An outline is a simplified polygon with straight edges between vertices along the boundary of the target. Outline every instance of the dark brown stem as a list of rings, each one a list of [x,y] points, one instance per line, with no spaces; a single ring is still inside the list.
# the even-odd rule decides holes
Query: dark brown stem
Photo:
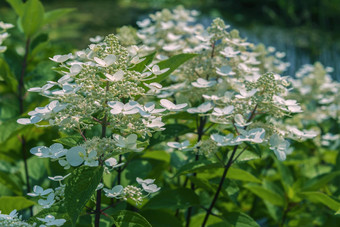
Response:
[[[202,224],[202,227],[206,227],[204,226],[206,225],[210,214],[211,214],[213,207],[214,207],[224,183],[226,175],[227,175],[228,171],[233,163],[234,162],[236,161],[239,156],[239,154],[234,160],[234,157],[239,146],[240,145],[236,145],[233,150],[231,155],[229,158],[227,163],[224,168],[224,171],[220,180],[218,188],[210,205],[206,213],[204,220]],[[258,105],[256,104],[250,116],[247,121],[248,122],[250,122],[255,116],[255,115]],[[246,147],[239,153],[241,154],[247,147]],[[245,125],[244,130],[248,127],[246,126]]]
[[[117,184],[120,185],[121,183],[121,178],[122,168],[120,167],[118,167],[117,173],[118,171],[117,178]],[[120,164],[122,161],[122,155],[119,155],[119,158],[118,163]]]
[[[224,171],[220,180],[218,188],[210,205],[206,213],[204,220],[202,224],[202,227],[204,227],[206,224],[210,214],[211,214],[213,208],[218,198],[219,194],[221,190],[227,174],[229,169],[231,166],[233,162],[233,159],[235,155],[236,151],[238,147],[238,145],[237,144],[234,148],[232,153],[228,161],[228,162],[225,166]]]
[[[24,83],[24,79],[26,72],[27,66],[27,62],[29,51],[30,42],[30,38],[27,38],[25,46],[25,52],[22,64],[20,76],[18,84],[18,91],[19,111],[20,115],[24,113],[24,96],[25,90]],[[31,188],[29,180],[29,176],[27,160],[26,141],[25,137],[23,134],[21,137],[21,145],[22,143],[21,150],[24,163],[25,175],[26,181],[27,193],[31,192]],[[30,215],[33,216],[33,210],[31,206],[30,209]]]
[[[101,214],[106,215],[102,212],[101,207],[101,195],[102,189],[98,190],[97,191],[96,198],[96,202],[95,219],[95,227],[99,227],[100,223],[100,218]],[[107,123],[107,116],[106,111],[103,120],[100,122],[102,122],[102,126],[101,137],[102,138],[106,137]],[[110,90],[109,89],[109,84],[107,81],[106,86],[106,91]],[[100,165],[103,165],[103,160],[99,160]]]
[[[197,131],[198,135],[197,142],[200,142],[204,133],[204,128],[207,121],[207,117],[199,117],[199,124],[197,126]],[[192,211],[192,207],[189,207],[187,211],[186,223],[186,227],[189,227],[191,218]],[[195,191],[195,185],[192,181],[191,184],[191,190]],[[198,151],[195,156],[195,162],[199,160],[199,156]],[[197,174],[195,171],[193,174],[194,178]]]

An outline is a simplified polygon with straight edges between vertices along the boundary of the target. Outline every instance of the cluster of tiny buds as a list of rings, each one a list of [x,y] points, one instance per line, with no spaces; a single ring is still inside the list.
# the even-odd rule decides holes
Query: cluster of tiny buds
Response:
[[[142,189],[135,186],[129,185],[124,188],[124,200],[131,199],[137,204],[141,204],[143,200],[143,196]]]

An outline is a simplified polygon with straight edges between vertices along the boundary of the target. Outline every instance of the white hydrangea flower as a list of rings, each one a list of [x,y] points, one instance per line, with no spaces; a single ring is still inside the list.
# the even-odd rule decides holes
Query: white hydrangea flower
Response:
[[[187,140],[184,141],[180,143],[178,142],[167,142],[167,145],[172,148],[174,148],[180,150],[185,150],[190,144],[191,143]]]
[[[207,102],[203,103],[197,107],[192,108],[188,108],[187,111],[187,112],[192,114],[199,113],[205,113],[209,111],[213,108],[213,104],[210,102]]]
[[[45,223],[44,225],[40,225],[39,227],[50,226],[63,226],[66,221],[65,219],[54,219],[56,218],[52,215],[48,215],[46,216],[44,217],[46,218],[40,218],[38,217],[37,219]]]
[[[232,58],[237,56],[240,52],[241,51],[235,51],[232,47],[228,46],[229,47],[225,47],[223,51],[220,51],[220,53],[224,56],[228,58]]]
[[[42,206],[42,207],[46,209],[47,208],[51,207],[55,202],[55,195],[53,192],[49,194],[48,195],[46,199],[40,199],[38,200],[38,204]]]
[[[198,78],[197,81],[195,81],[191,83],[192,85],[193,86],[199,88],[206,88],[214,86],[216,83],[217,82],[213,80],[209,81],[206,80],[202,78]]]
[[[234,106],[227,106],[222,109],[217,107],[215,107],[212,113],[213,116],[223,116],[228,115],[232,113],[234,109]]]
[[[112,54],[107,55],[104,59],[101,59],[97,57],[92,58],[94,59],[94,60],[98,65],[99,66],[104,67],[108,67],[115,63],[116,59],[116,56]]]
[[[249,91],[248,91],[245,89],[240,89],[240,94],[234,96],[237,98],[244,99],[252,97],[257,91],[257,89],[253,89]]]
[[[276,134],[275,134],[271,136],[269,141],[270,147],[270,149],[274,151],[275,154],[279,160],[283,161],[286,159],[286,155],[291,153],[291,151],[289,148],[289,142],[285,140],[280,136]]]
[[[236,126],[240,127],[244,127],[249,125],[253,123],[251,122],[247,122],[243,117],[241,114],[236,114],[234,118],[235,124]]]
[[[36,184],[33,188],[33,192],[29,193],[26,194],[33,197],[41,196],[45,196],[53,192],[53,189],[49,188],[45,190],[41,187],[37,185]]]
[[[248,131],[244,130],[239,128],[238,130],[241,134],[236,138],[236,142],[242,142],[246,141],[256,143],[260,143],[264,142],[265,132],[266,131],[262,128],[258,128],[252,129]]]
[[[104,188],[105,196],[109,198],[120,198],[120,197],[124,192],[124,187],[121,185],[117,185],[115,186],[111,189]]]
[[[117,146],[123,148],[138,152],[143,150],[143,148],[137,148],[137,138],[138,138],[136,134],[131,134],[125,138],[126,137],[124,137],[120,135],[116,134],[112,136],[115,141]]]
[[[172,111],[179,111],[187,106],[187,103],[177,104],[177,105],[166,99],[161,99],[160,101],[160,105],[167,109],[167,110]]]
[[[63,145],[59,143],[53,143],[49,148],[44,146],[40,146],[32,148],[30,151],[30,153],[39,157],[45,158],[58,159],[61,157],[62,157],[67,153],[67,149],[64,149]]]
[[[211,139],[217,143],[217,146],[234,146],[240,144],[241,142],[235,140],[234,135],[231,133],[226,136],[223,136],[219,134],[215,133],[210,136]]]
[[[54,58],[48,58],[51,60],[58,63],[62,63],[66,61],[72,57],[72,54],[68,54],[66,55],[56,55],[52,57]]]
[[[216,73],[221,76],[230,76],[235,75],[235,72],[233,72],[231,67],[226,65],[227,66],[218,67],[220,68],[216,67]]]
[[[123,80],[125,73],[124,71],[120,69],[121,70],[119,70],[112,75],[109,74],[105,74],[105,75],[109,81],[114,82],[120,81]]]

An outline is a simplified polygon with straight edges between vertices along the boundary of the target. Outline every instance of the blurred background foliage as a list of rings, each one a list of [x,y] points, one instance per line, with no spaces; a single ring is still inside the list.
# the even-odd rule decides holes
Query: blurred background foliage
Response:
[[[166,8],[172,8],[180,4],[187,8],[196,9],[201,12],[201,23],[206,25],[210,24],[212,18],[221,17],[235,28],[239,29],[242,37],[248,37],[249,41],[256,43],[261,42],[268,46],[275,46],[277,50],[285,52],[287,56],[286,60],[292,64],[286,73],[292,76],[301,65],[317,61],[334,68],[333,78],[340,79],[340,66],[336,63],[340,62],[340,35],[339,31],[340,9],[340,0],[311,0],[307,1],[301,0],[188,0],[184,1],[172,0],[82,0],[43,0],[44,7],[49,10],[63,7],[76,8],[74,12],[66,16],[51,27],[50,38],[56,40],[63,45],[64,53],[68,53],[71,48],[80,49],[88,44],[88,39],[97,35],[104,35],[115,32],[117,28],[126,25],[136,26],[136,21],[145,18],[151,13]],[[5,1],[0,1],[0,19],[15,23],[15,17],[13,12]]]

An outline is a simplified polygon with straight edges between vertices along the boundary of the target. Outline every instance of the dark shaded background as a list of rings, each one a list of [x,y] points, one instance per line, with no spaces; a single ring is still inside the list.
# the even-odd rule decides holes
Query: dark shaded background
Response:
[[[104,35],[115,32],[117,27],[128,25],[136,26],[136,21],[146,17],[150,14],[163,8],[172,8],[179,4],[191,9],[198,9],[201,13],[200,22],[208,26],[212,18],[221,17],[234,28],[240,29],[242,37],[247,37],[249,41],[274,46],[280,51],[287,52],[286,60],[292,64],[286,74],[293,75],[302,64],[320,61],[325,65],[333,67],[335,72],[331,75],[340,81],[340,0],[188,0],[184,1],[172,0],[144,0],[140,1],[134,0],[41,0],[47,10],[67,7],[77,9],[59,23],[54,25],[50,38],[63,42],[69,43],[69,47],[81,49],[87,46],[89,38],[98,35]],[[0,19],[9,22],[15,23],[15,17],[5,0],[0,0]]]

